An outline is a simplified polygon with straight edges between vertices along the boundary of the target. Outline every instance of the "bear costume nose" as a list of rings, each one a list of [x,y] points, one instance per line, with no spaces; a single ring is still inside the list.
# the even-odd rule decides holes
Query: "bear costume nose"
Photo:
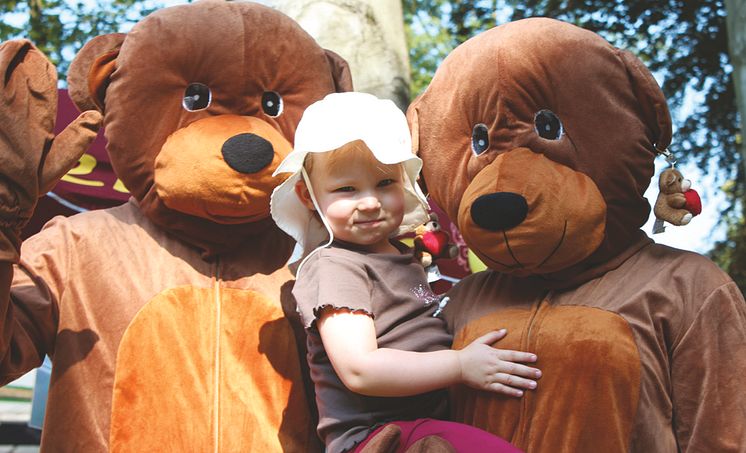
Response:
[[[516,226],[523,222],[527,216],[528,206],[525,198],[520,195],[509,192],[497,192],[480,196],[472,204],[470,210],[471,216],[474,222],[480,227],[487,230],[494,231],[507,230]]]
[[[224,142],[221,151],[225,162],[233,169],[241,173],[249,174],[256,173],[268,166],[272,161],[274,157],[274,150],[272,144],[264,138],[252,133],[242,133],[231,137]]]

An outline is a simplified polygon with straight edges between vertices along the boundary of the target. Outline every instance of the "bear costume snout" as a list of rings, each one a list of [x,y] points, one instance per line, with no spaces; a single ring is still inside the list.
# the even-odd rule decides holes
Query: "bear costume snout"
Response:
[[[264,139],[260,136],[252,133],[243,133],[233,136],[224,142],[221,151],[224,159],[231,168],[241,173],[250,174],[256,173],[263,169],[272,162],[274,154],[274,150],[271,143]]]
[[[178,130],[168,137],[155,161],[154,184],[159,197],[167,207],[176,211],[209,219],[219,223],[232,223],[247,222],[267,217],[269,213],[269,199],[272,189],[284,181],[286,176],[271,177],[273,172],[292,147],[289,141],[280,133],[263,120],[250,116],[218,115],[200,119]]]
[[[474,222],[481,228],[492,231],[498,231],[510,229],[520,224],[526,218],[528,207],[526,200],[523,196],[510,192],[497,192],[479,196],[472,204],[470,210],[470,214]]]
[[[606,214],[606,205],[595,183],[587,176],[527,148],[518,148],[502,154],[476,174],[467,187],[459,206],[458,226],[474,253],[491,267],[521,275],[553,272],[576,263],[590,255],[599,245],[604,237],[603,225]],[[536,237],[546,238],[539,243],[535,242]]]

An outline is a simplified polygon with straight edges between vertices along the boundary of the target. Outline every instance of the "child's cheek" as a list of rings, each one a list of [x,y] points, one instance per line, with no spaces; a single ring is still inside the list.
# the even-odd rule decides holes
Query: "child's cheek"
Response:
[[[399,191],[400,192],[393,192],[386,195],[386,209],[393,212],[403,211],[404,207],[404,198],[403,193]]]
[[[350,200],[339,199],[331,202],[326,209],[326,213],[329,220],[337,222],[342,221],[349,219],[354,211],[353,205]]]

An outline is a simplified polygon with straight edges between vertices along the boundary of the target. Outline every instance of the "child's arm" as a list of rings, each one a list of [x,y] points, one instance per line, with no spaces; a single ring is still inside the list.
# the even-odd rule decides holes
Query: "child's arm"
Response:
[[[427,392],[462,382],[477,389],[492,391],[513,396],[522,396],[521,388],[531,389],[536,387],[535,379],[540,377],[540,370],[514,362],[534,362],[538,358],[532,353],[496,349],[488,346],[504,336],[507,331],[491,332],[479,338],[462,350],[446,350],[422,353],[382,348],[378,348],[373,320],[368,315],[341,310],[328,309],[320,313],[317,325],[326,352],[336,372],[344,384],[354,392],[370,396],[408,396]]]

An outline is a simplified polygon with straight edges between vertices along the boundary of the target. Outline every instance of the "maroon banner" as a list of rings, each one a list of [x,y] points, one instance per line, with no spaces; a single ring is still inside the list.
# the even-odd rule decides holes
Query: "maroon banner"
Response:
[[[90,147],[81,158],[77,166],[70,171],[51,191],[40,199],[33,217],[22,233],[25,238],[38,232],[45,223],[56,215],[63,215],[68,216],[80,212],[116,206],[126,201],[129,197],[129,193],[115,175],[105,148],[106,143],[102,129]],[[59,89],[58,108],[55,133],[59,132],[77,117],[80,113],[70,98],[66,90]]]

